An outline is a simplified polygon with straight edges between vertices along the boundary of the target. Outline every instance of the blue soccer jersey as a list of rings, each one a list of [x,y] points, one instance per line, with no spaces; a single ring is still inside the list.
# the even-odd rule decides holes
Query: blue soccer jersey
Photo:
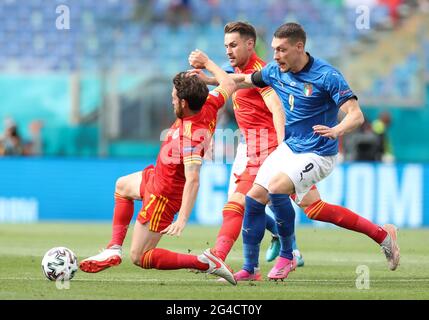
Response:
[[[311,152],[323,156],[330,156],[338,153],[338,141],[323,137],[315,133],[312,128],[315,125],[323,125],[331,127],[337,125],[338,110],[343,103],[355,96],[340,72],[323,60],[309,56],[309,62],[300,72],[294,73],[290,72],[284,73],[280,71],[278,64],[274,61],[266,65],[261,71],[262,81],[272,87],[282,100],[286,113],[286,130],[285,141],[294,153],[304,153]]]

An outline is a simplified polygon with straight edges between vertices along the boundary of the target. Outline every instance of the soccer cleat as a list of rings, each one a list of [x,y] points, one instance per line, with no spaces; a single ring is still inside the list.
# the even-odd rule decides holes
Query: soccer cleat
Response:
[[[293,250],[293,254],[297,261],[297,267],[303,267],[304,265],[304,260],[302,255],[299,250],[295,249],[297,250]]]
[[[237,282],[240,281],[262,281],[262,277],[259,268],[254,268],[254,273],[251,273],[246,270],[243,269],[234,274],[234,278],[235,278]],[[217,281],[221,282],[226,282],[226,280],[222,278]]]
[[[269,281],[270,280],[282,280],[287,278],[289,273],[290,272],[295,270],[297,266],[297,261],[295,257],[291,260],[281,257],[279,257],[275,265],[268,274]]]
[[[382,251],[385,255],[388,262],[389,269],[393,271],[396,269],[399,264],[400,258],[400,250],[397,244],[397,229],[394,225],[390,224],[385,224],[382,228],[389,234],[381,244]]]
[[[233,272],[225,262],[214,254],[210,249],[206,249],[198,258],[200,261],[209,265],[209,268],[204,272],[216,275],[224,279],[235,286],[238,282],[235,280]]]
[[[262,277],[259,268],[254,268],[254,273],[251,273],[246,270],[243,269],[234,274],[234,279],[235,277],[236,281],[262,281]]]
[[[270,262],[276,259],[279,254],[281,245],[280,242],[279,237],[277,236],[272,236],[270,247],[267,249],[266,254],[266,261],[269,262]]]
[[[88,258],[81,261],[79,267],[83,271],[89,273],[96,273],[113,266],[116,266],[120,264],[122,260],[122,246],[114,246],[103,250],[98,254],[94,256]]]

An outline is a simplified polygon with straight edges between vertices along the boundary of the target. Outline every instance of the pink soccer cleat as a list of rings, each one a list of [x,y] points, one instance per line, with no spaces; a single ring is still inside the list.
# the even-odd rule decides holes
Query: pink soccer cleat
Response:
[[[291,260],[281,257],[279,257],[275,265],[268,274],[269,281],[270,280],[282,280],[287,278],[289,273],[290,272],[295,270],[297,266],[297,261],[295,257]]]
[[[248,272],[248,271],[243,269],[234,274],[235,279],[238,281],[262,281],[262,278],[259,268],[255,268],[253,273]]]
[[[237,282],[240,281],[262,281],[262,278],[259,268],[254,268],[254,273],[251,273],[246,270],[243,269],[234,274],[234,277]],[[217,280],[220,282],[226,282],[226,280],[222,279]]]

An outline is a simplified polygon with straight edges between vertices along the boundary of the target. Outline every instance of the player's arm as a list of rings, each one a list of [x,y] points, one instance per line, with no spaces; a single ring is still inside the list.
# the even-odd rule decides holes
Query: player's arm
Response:
[[[273,118],[273,122],[277,135],[278,144],[280,145],[283,141],[285,136],[285,131],[286,117],[284,109],[282,103],[280,99],[273,89],[268,89],[270,90],[265,90],[261,92],[261,94],[266,105],[272,114]]]
[[[313,126],[314,132],[323,136],[331,139],[335,139],[341,136],[354,130],[363,124],[364,120],[364,117],[358,102],[356,98],[352,97],[343,103],[339,110],[343,111],[346,115],[339,124],[331,128],[326,126],[320,125]]]
[[[256,86],[252,83],[252,82],[250,74],[233,74],[229,73],[228,75],[235,83],[238,89],[252,88]],[[219,85],[219,83],[216,79],[215,77],[210,77],[205,74],[201,69],[195,69],[190,71],[191,73],[199,76],[207,85],[211,85],[215,86]]]
[[[335,126],[331,128],[324,125],[316,125],[312,127],[315,133],[330,139],[335,139],[343,135],[352,131],[364,123],[364,117],[356,97],[353,93],[343,76],[338,70],[332,69],[326,73],[326,75],[323,81],[323,88],[340,110],[346,113],[345,117]]]
[[[160,232],[172,236],[180,236],[182,232],[185,227],[193,208],[198,194],[200,174],[200,170],[202,163],[198,161],[189,164],[185,164],[185,175],[186,181],[184,187],[182,198],[182,203],[178,215],[177,220],[166,228]]]

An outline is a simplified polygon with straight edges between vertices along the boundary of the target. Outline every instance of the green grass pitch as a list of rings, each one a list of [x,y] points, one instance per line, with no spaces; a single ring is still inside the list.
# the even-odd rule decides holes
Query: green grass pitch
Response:
[[[193,300],[204,299],[238,299],[242,300],[263,299],[429,299],[429,229],[399,230],[399,243],[401,250],[401,266],[394,272],[388,270],[385,258],[379,247],[368,238],[360,234],[336,228],[315,229],[311,228],[297,228],[298,243],[305,259],[305,266],[290,274],[289,278],[283,282],[262,282],[240,283],[236,286],[218,282],[215,277],[204,274],[194,274],[185,270],[170,271],[144,270],[131,264],[128,253],[132,228],[125,243],[125,256],[122,265],[96,274],[88,274],[78,271],[69,288],[60,290],[43,276],[40,265],[42,257],[47,250],[56,246],[67,246],[78,255],[79,260],[96,253],[108,242],[111,228],[109,224],[0,224],[0,299],[158,299],[163,300],[189,299]],[[205,248],[213,245],[218,228],[189,225],[180,238],[163,237],[159,246],[168,249],[184,253],[200,254]],[[357,289],[356,281],[359,276],[355,271],[360,264],[369,268],[369,289]],[[227,260],[234,270],[239,270],[242,263],[240,237]],[[273,264],[265,262],[265,251],[269,244],[270,237],[267,233],[261,249],[260,259],[263,275],[267,274]]]

